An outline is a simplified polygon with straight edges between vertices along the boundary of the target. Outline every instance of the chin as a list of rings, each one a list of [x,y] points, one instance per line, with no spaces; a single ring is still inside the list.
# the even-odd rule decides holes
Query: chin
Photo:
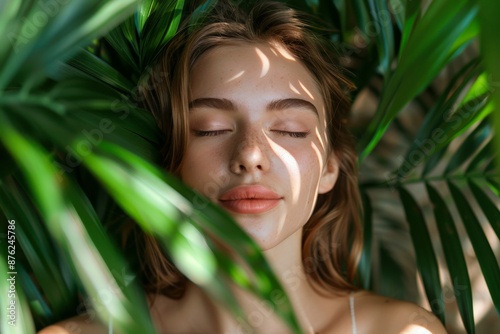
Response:
[[[263,251],[267,251],[276,248],[281,245],[284,247],[289,247],[290,252],[293,247],[300,247],[301,229],[301,225],[294,224],[286,219],[286,216],[282,215],[272,215],[265,217],[246,216],[236,215],[234,218],[240,226],[260,247]],[[298,245],[291,239],[298,239]],[[298,238],[289,238],[294,235]]]
[[[262,233],[257,233],[261,231],[258,231],[258,232],[244,228],[245,232],[256,242],[263,251],[269,250],[277,246],[280,242],[279,238],[273,237],[269,237],[269,235],[262,235]]]
[[[274,248],[280,243],[273,240],[256,240],[256,242],[262,250],[263,251],[268,251]]]
[[[263,251],[268,251],[280,248],[284,250],[292,251],[294,247],[300,247],[301,231],[279,231],[275,230],[271,231],[265,228],[260,230],[252,228],[251,229],[243,227],[247,233],[259,246]],[[296,240],[299,243],[295,243]],[[296,236],[297,238],[292,237]]]

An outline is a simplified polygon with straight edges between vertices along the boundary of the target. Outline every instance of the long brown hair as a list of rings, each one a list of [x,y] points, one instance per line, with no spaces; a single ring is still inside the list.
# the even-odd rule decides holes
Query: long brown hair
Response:
[[[250,43],[278,43],[305,65],[317,82],[325,101],[329,145],[339,161],[339,175],[334,190],[319,196],[313,214],[303,229],[302,258],[308,278],[318,290],[329,292],[355,289],[354,280],[361,248],[360,203],[357,178],[356,156],[352,139],[346,126],[350,104],[348,92],[353,86],[343,75],[332,56],[332,51],[326,43],[311,32],[298,12],[276,2],[265,1],[253,6],[247,13],[227,0],[221,1],[203,18],[202,24],[188,20],[169,44],[159,60],[151,76],[141,89],[146,108],[153,113],[166,138],[162,151],[164,167],[167,171],[178,175],[188,138],[189,72],[198,58],[210,49],[239,42]],[[186,279],[172,264],[152,237],[144,235],[142,261],[144,282],[147,289],[165,294],[177,299],[183,295]]]

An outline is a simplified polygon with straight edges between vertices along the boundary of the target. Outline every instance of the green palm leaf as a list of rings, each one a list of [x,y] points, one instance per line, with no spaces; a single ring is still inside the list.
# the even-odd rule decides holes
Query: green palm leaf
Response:
[[[464,99],[456,111],[446,114],[445,109],[456,100],[451,97],[451,101],[441,104],[439,108],[434,109],[427,115],[426,122],[411,145],[406,154],[405,159],[399,168],[393,172],[394,178],[399,179],[407,175],[418,165],[429,159],[423,171],[424,176],[430,172],[439,162],[443,157],[450,142],[462,133],[492,112],[492,106],[489,101],[487,93],[478,96],[472,99]],[[474,83],[484,88],[482,79],[479,79]]]
[[[364,0],[354,0],[353,3],[354,10],[356,18],[358,24],[360,29],[365,36],[369,36],[368,25],[371,21],[371,17],[367,8],[366,1]]]
[[[157,7],[157,10],[152,11],[149,16],[140,32],[140,58],[141,69],[145,69],[148,65],[152,64],[152,62],[161,50],[167,41],[169,41],[174,35],[180,23],[184,2],[183,0],[173,1],[167,1],[168,5],[158,5],[162,2],[158,0],[152,2],[152,6]],[[168,21],[168,25],[164,23]]]
[[[388,77],[390,72],[390,68],[394,55],[394,40],[392,23],[390,19],[390,13],[387,5],[387,1],[383,0],[368,0],[370,10],[371,18],[373,21],[373,25],[378,28],[378,30],[375,36],[377,48],[379,56],[379,71],[386,77]]]
[[[109,245],[109,241],[98,240],[100,247],[93,238],[97,237],[106,239],[102,233],[89,233],[88,229],[93,219],[80,201],[82,197],[74,194],[74,189],[69,188],[68,196],[71,200],[65,199],[54,167],[48,159],[43,149],[25,139],[9,127],[9,121],[2,116],[0,139],[20,165],[32,191],[42,216],[47,224],[47,228],[69,255],[82,282],[91,297],[100,317],[105,319],[112,317],[117,329],[124,333],[132,333],[145,329],[149,332],[154,331],[145,307],[136,309],[136,305],[145,305],[145,299],[141,300],[139,296],[123,288],[113,275],[113,270],[122,270],[124,262],[117,256],[115,251]],[[35,172],[30,166],[39,166]],[[84,218],[87,223],[86,227],[80,217]],[[97,247],[97,253],[92,247]],[[135,319],[132,324],[129,319]],[[102,256],[110,260],[106,261]]]
[[[115,64],[119,64],[123,66],[120,71],[122,73],[127,73],[126,69],[128,69],[128,75],[133,80],[137,80],[138,75],[140,75],[141,71],[139,56],[138,44],[136,40],[133,22],[130,17],[128,20],[110,32],[105,37],[106,44],[102,41],[101,41],[105,46],[109,45],[109,48],[115,53],[111,53],[114,57],[109,61]],[[112,52],[105,50],[109,53]],[[110,57],[108,53],[108,57]]]
[[[387,79],[374,120],[370,125],[366,133],[360,141],[358,147],[359,154],[362,161],[373,149],[387,129],[390,123],[406,104],[425,88],[429,83],[453,57],[459,48],[466,44],[478,33],[477,25],[473,24],[477,13],[477,6],[469,1],[433,1],[415,27],[406,44],[404,49],[400,50],[400,61],[395,71]],[[457,44],[459,37],[465,34],[467,37]],[[423,74],[420,68],[427,68]],[[419,67],[414,66],[418,63]]]
[[[468,165],[466,169],[466,173],[468,173],[474,170],[479,170],[483,169],[487,171],[489,169],[487,168],[483,168],[486,166],[484,166],[487,162],[492,161],[493,155],[494,157],[492,145],[492,140],[487,140],[487,142],[473,158]]]
[[[406,218],[410,227],[410,231],[417,260],[417,265],[422,278],[427,297],[430,302],[433,309],[444,310],[441,284],[438,266],[435,254],[423,214],[421,209],[410,193],[402,187],[398,191],[405,210]],[[442,322],[445,322],[444,312],[435,312]]]
[[[475,152],[476,150],[485,140],[491,133],[490,120],[484,119],[467,137],[459,148],[455,152],[449,160],[444,172],[445,175],[453,172],[462,165],[470,158],[471,152]]]
[[[468,184],[472,191],[475,197],[477,202],[481,208],[499,239],[500,239],[500,211],[491,199],[481,189],[477,184],[472,181],[469,181]]]
[[[364,218],[363,231],[363,251],[360,260],[358,269],[360,273],[362,280],[362,285],[365,290],[370,288],[371,275],[372,267],[372,249],[373,227],[373,220],[371,202],[369,195],[362,191],[363,207]]]
[[[81,52],[71,59],[66,64],[62,64],[60,70],[59,68],[57,80],[64,80],[65,77],[75,77],[79,75],[83,75],[87,78],[95,79],[110,85],[115,89],[125,94],[129,92],[134,88],[134,84],[127,78],[103,60],[86,50],[82,50]]]
[[[66,263],[58,259],[56,251],[52,245],[53,241],[45,227],[35,213],[33,208],[12,178],[2,181],[0,192],[1,206],[7,217],[15,217],[20,223],[16,226],[17,232],[17,243],[22,250],[22,254],[25,258],[31,270],[39,280],[37,286],[30,281],[28,286],[23,284],[23,288],[29,288],[26,292],[29,300],[38,300],[43,310],[39,315],[46,321],[57,320],[52,318],[55,313],[58,317],[70,316],[67,312],[76,300],[76,288],[74,282],[67,280],[70,274]],[[38,295],[42,294],[46,296],[47,304],[43,298],[37,298],[34,294]],[[42,288],[39,293],[38,287]]]
[[[5,254],[6,246],[1,248],[5,248],[0,251],[0,268],[1,272],[0,277],[0,292],[4,297],[0,298],[0,306],[4,313],[0,327],[2,333],[21,334],[34,333],[35,329],[29,309],[27,301],[22,290],[17,287],[14,289],[15,297],[11,298],[9,295],[13,293],[11,289],[11,282],[16,284],[18,276],[15,281],[8,281],[13,278],[11,276],[8,264],[8,255]],[[10,311],[12,305],[15,307],[13,312]],[[15,304],[10,304],[13,300]]]
[[[392,0],[389,0],[390,12],[393,13],[395,20],[400,31],[402,31],[404,27],[406,18],[406,8],[407,4],[404,2]]]
[[[446,121],[444,118],[458,101],[460,96],[462,96],[466,90],[468,85],[480,74],[481,68],[478,59],[473,59],[456,74],[447,86],[445,90],[433,107],[427,114],[424,121],[406,154],[405,161],[409,161],[409,155],[418,149],[420,145],[429,141],[435,145],[437,141],[441,142],[441,138],[443,133],[441,129],[442,125]],[[431,151],[425,153],[431,157],[426,164],[423,171],[423,176],[432,170],[441,159],[447,148],[447,144],[445,144],[439,149],[435,149],[436,154],[431,154]],[[419,163],[413,163],[406,167],[404,171],[400,169],[394,173],[402,177],[409,172]]]
[[[31,5],[22,26],[15,24],[6,28],[6,34],[14,35],[19,37],[15,44],[11,44],[0,75],[0,89],[3,90],[14,78],[17,82],[42,75],[44,71],[51,68],[55,62],[67,59],[78,51],[78,46],[86,46],[92,41],[92,36],[101,35],[108,31],[111,26],[116,25],[132,13],[137,0],[115,1],[100,1],[94,0],[83,2],[58,3],[52,8],[54,17],[49,20],[49,15],[41,2],[33,0],[27,2]],[[34,24],[43,17],[46,24]],[[33,30],[29,36],[23,36],[23,32]]]
[[[99,147],[105,152],[121,158],[122,161],[127,161],[128,166],[122,166],[109,160],[89,155],[84,162],[115,197],[121,206],[147,231],[152,232],[160,237],[180,268],[192,281],[204,287],[215,296],[222,288],[217,282],[216,267],[231,278],[231,268],[221,265],[230,262],[230,256],[219,250],[216,256],[207,248],[199,231],[216,235],[226,244],[230,246],[252,268],[263,268],[255,271],[254,281],[242,275],[235,277],[238,284],[263,298],[267,298],[274,289],[286,297],[279,282],[273,275],[268,275],[271,271],[258,247],[243,231],[236,223],[227,224],[231,218],[226,212],[205,200],[201,203],[202,197],[184,186],[173,178],[163,175],[167,183],[161,182],[160,171],[119,147],[103,144]],[[278,313],[283,316],[296,332],[301,332],[288,302],[277,304],[273,299],[271,302]],[[224,295],[228,307],[235,307],[230,294],[226,291]],[[189,203],[188,199],[197,200],[203,211]],[[223,263],[216,266],[217,259],[223,259]],[[129,188],[124,188],[122,184],[129,184]],[[239,314],[243,313],[236,309]]]
[[[134,92],[139,81],[148,75],[149,67],[177,30],[181,17],[191,9],[188,1],[117,0],[56,3],[33,0],[0,1],[0,33],[9,41],[0,45],[0,130],[0,217],[17,217],[20,322],[27,325],[14,328],[19,332],[34,332],[33,319],[37,328],[67,316],[78,292],[91,299],[104,321],[113,317],[117,328],[125,333],[152,329],[143,296],[127,263],[110,238],[110,229],[120,229],[115,200],[147,232],[156,235],[175,262],[188,277],[204,286],[215,299],[222,299],[239,317],[244,316],[226,287],[231,281],[262,298],[269,298],[270,290],[283,291],[257,247],[225,213],[154,166],[159,162],[158,148],[163,140],[152,116],[139,108]],[[442,246],[462,319],[469,334],[475,332],[470,283],[452,213],[454,209],[430,182],[447,180],[451,195],[477,256],[497,311],[500,304],[498,263],[471,206],[476,204],[500,238],[498,201],[500,187],[496,168],[493,129],[489,115],[499,103],[497,60],[500,54],[496,41],[498,1],[432,1],[425,11],[423,1],[319,1],[289,0],[285,2],[322,18],[324,26],[342,28],[332,38],[342,37],[342,45],[353,57],[352,70],[360,87],[379,91],[372,82],[384,82],[376,114],[358,145],[362,163],[366,156],[381,157],[374,149],[391,124],[399,122],[398,115],[405,105],[421,93],[449,62],[459,56],[476,36],[481,36],[481,55],[460,69],[445,90],[437,95],[420,128],[401,159],[391,155],[383,158],[394,178],[361,184],[365,214],[365,247],[359,268],[364,288],[376,287],[378,276],[385,282],[381,292],[392,294],[384,286],[405,285],[405,271],[388,246],[372,245],[381,231],[376,225],[380,199],[377,192],[392,187],[398,191],[409,223],[419,269],[429,301],[443,321],[441,287],[434,253],[423,213],[424,208],[405,187],[414,183],[424,184],[432,203]],[[203,18],[218,0],[198,1],[191,23],[203,24]],[[298,326],[288,303],[273,306],[297,333]],[[109,309],[101,311],[99,288],[114,292]],[[255,271],[249,272],[219,247],[220,241],[234,249],[237,258]],[[416,162],[410,158],[429,140],[435,144]],[[360,34],[369,43],[365,51],[354,45]],[[470,205],[465,196],[469,188],[477,202]],[[461,191],[453,182],[466,179],[467,187]],[[403,234],[394,223],[385,233]],[[4,272],[6,255],[0,255],[0,269]],[[380,13],[389,13],[391,8],[395,16],[386,20]],[[393,160],[403,160],[400,166],[388,166]],[[6,280],[1,280],[0,290],[6,292]],[[437,142],[435,135],[437,130],[445,140]],[[12,330],[2,322],[2,333]],[[90,277],[89,267],[101,278]],[[374,78],[376,67],[382,75]],[[85,251],[77,253],[76,243]],[[103,39],[94,39],[107,33]]]
[[[339,15],[341,29],[344,33],[347,29],[347,8],[348,4],[346,1],[342,0],[333,0],[333,3],[335,6]]]
[[[492,177],[487,177],[486,179],[488,187],[494,192],[497,197],[500,197],[500,185],[497,180]],[[498,179],[498,176],[497,177]]]
[[[467,200],[458,187],[451,182],[447,182],[456,206],[469,236],[475,252],[493,301],[498,313],[500,314],[500,287],[498,283],[500,280],[500,269],[496,258],[477,218]]]
[[[492,94],[494,98],[496,113],[494,113],[494,122],[496,131],[500,133],[500,118],[498,115],[498,111],[500,104],[500,91],[498,88],[500,85],[500,68],[498,65],[498,60],[500,56],[500,47],[496,41],[497,37],[496,33],[500,27],[496,13],[500,10],[500,5],[498,1],[490,0],[479,0],[480,8],[479,14],[481,29],[480,37],[481,49],[489,75],[490,86],[495,86],[492,90]],[[494,138],[495,145],[497,152],[500,147],[500,136],[496,135]],[[500,157],[497,155],[497,161],[500,161]]]
[[[33,196],[34,202],[49,233],[57,242],[56,251],[66,253],[74,271],[65,276],[70,282],[59,282],[62,289],[75,281],[82,286],[102,320],[112,319],[119,332],[128,333],[153,330],[143,295],[130,282],[130,274],[123,275],[126,264],[109,239],[94,209],[84,193],[74,184],[74,177],[85,164],[98,176],[107,171],[118,171],[118,174],[102,174],[115,182],[111,193],[119,203],[127,195],[137,198],[144,194],[144,187],[124,195],[129,180],[138,177],[129,169],[117,168],[116,158],[125,159],[135,167],[144,165],[131,154],[116,150],[111,153],[116,156],[105,164],[92,156],[104,140],[114,142],[151,161],[158,161],[156,146],[162,139],[152,117],[133,105],[131,99],[117,92],[128,93],[135,75],[123,76],[116,69],[84,50],[62,66],[56,62],[76,53],[79,47],[89,43],[94,35],[101,33],[125,17],[125,12],[133,8],[133,2],[109,2],[70,3],[60,8],[60,14],[46,27],[39,29],[33,43],[17,47],[24,57],[16,57],[11,53],[0,75],[2,82],[12,86],[0,98],[2,125],[0,141],[5,152],[20,169],[27,186],[25,190]],[[214,231],[228,241],[227,232],[231,232],[231,242],[242,258],[250,258],[256,280],[249,281],[238,266],[226,266],[227,270],[215,272],[206,288],[236,310],[234,299],[226,290],[222,275],[238,281],[241,285],[262,297],[269,298],[270,291],[283,291],[257,247],[243,232],[226,214],[221,218],[221,211],[209,212],[187,225],[176,202],[166,214],[175,228],[166,231],[164,223],[165,213],[155,216],[144,210],[150,206],[139,207],[132,215],[140,221],[149,214],[149,232],[162,236],[168,249],[175,252],[178,266],[190,277],[218,259],[231,262],[219,249],[211,256],[211,249],[203,246],[205,242],[201,234],[211,225],[210,219],[220,224]],[[161,13],[156,10],[145,20],[141,30],[142,44],[131,32],[130,20],[111,32],[108,38],[114,45],[123,47],[122,58],[134,61],[140,57],[145,65],[152,60],[178,27],[183,2],[172,2],[170,7],[161,6]],[[65,291],[54,293],[45,285],[60,278],[59,268],[49,259],[54,257],[47,253],[46,238],[39,246],[26,234],[22,234],[24,252],[34,266],[33,271],[47,293],[40,293],[31,280],[24,281],[33,303],[41,306],[37,313],[43,321],[53,321],[64,315],[65,303],[60,297],[71,298],[72,294]],[[10,200],[14,189],[12,185],[4,192],[2,208],[10,214],[17,214],[23,210],[19,194],[14,202]],[[289,305],[281,302],[276,307],[278,314],[284,315],[297,333],[299,328]],[[143,167],[139,172],[150,187],[146,194],[157,188],[164,189],[166,180],[156,177],[153,183]],[[30,205],[24,205],[28,213],[18,215],[24,220],[34,224],[38,221]],[[168,27],[160,37],[155,31],[167,18],[162,16],[167,13],[172,14]],[[39,53],[40,60],[34,61],[32,53],[50,43],[54,44],[54,49]],[[176,185],[177,190],[168,190],[169,197],[186,187],[170,177],[169,182]],[[32,2],[22,10],[31,15],[36,15],[37,2]],[[27,82],[20,91],[11,84],[14,73],[16,82]],[[102,291],[110,293],[110,300],[103,304]],[[41,69],[32,74],[24,62]],[[184,199],[182,208],[189,209],[194,204]],[[45,73],[60,81],[55,83],[44,78]],[[19,129],[31,135],[26,138],[19,136]],[[104,170],[91,169],[100,162]],[[52,293],[46,305],[43,295]],[[39,254],[31,246],[36,246],[43,249]],[[38,269],[43,263],[47,264],[46,271]],[[186,259],[190,259],[191,266],[182,265]],[[140,76],[140,68],[136,68],[135,79]],[[140,55],[135,45],[143,45]],[[143,198],[144,202],[157,203],[148,198]],[[50,154],[42,146],[48,147],[54,154]],[[116,188],[117,176],[122,183]],[[38,256],[47,257],[37,263]],[[18,12],[14,19],[21,15],[21,8]],[[35,171],[29,166],[39,166]]]
[[[421,10],[422,0],[417,0],[415,1],[399,1],[400,5],[404,4],[405,10],[404,14],[405,16],[404,24],[402,29],[402,33],[400,49],[401,50],[405,49],[408,40],[414,28],[418,21],[421,17]]]
[[[467,333],[474,333],[474,319],[472,299],[472,289],[463,252],[462,247],[454,221],[450,212],[445,202],[435,188],[427,183],[426,188],[429,195],[430,199],[434,206],[434,213],[441,241],[453,288],[454,294],[456,296],[458,308]],[[444,305],[440,305],[439,312],[444,313]]]

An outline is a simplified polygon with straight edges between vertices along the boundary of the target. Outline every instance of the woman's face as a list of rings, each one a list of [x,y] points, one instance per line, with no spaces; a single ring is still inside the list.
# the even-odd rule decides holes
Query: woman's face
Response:
[[[215,48],[203,55],[195,64],[190,75],[189,140],[181,168],[181,176],[183,181],[226,209],[234,218],[257,242],[266,251],[301,229],[311,216],[318,193],[325,193],[333,188],[338,174],[338,165],[333,154],[329,154],[326,133],[326,122],[324,101],[315,81],[304,65],[278,45],[264,44],[238,44]]]

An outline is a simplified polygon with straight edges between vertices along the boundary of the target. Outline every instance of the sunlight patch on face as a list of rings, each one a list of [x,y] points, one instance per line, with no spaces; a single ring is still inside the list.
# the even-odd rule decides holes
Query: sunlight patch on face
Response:
[[[325,151],[326,147],[323,139],[324,139],[320,133],[318,129],[318,127],[316,127],[315,130],[315,132],[321,146],[322,151]]]
[[[300,80],[299,83],[301,87],[309,97],[313,100],[315,100],[313,95],[312,94]]]
[[[244,72],[245,74],[245,70],[243,70],[241,71],[234,76],[227,80],[227,84],[228,83],[235,80],[240,77],[243,76]]]
[[[327,117],[325,108],[323,105],[322,110],[323,115],[325,115],[325,118],[323,120],[323,126],[326,130],[327,128]]]
[[[321,171],[323,171],[324,164],[322,152],[314,142],[311,142],[311,148],[313,149],[317,156],[319,164],[320,170]]]
[[[290,82],[289,85],[290,89],[295,93],[299,95],[301,95],[301,94],[297,88]]]
[[[298,204],[298,198],[300,193],[301,187],[301,180],[299,164],[291,154],[285,149],[273,141],[266,135],[266,138],[271,148],[275,153],[282,161],[284,165],[287,168],[290,180],[291,187],[292,193],[292,201],[293,205]]]
[[[296,61],[295,57],[294,57],[290,54],[286,48],[284,48],[284,46],[278,43],[274,45],[274,49],[276,49],[281,55],[283,57],[286,59],[293,61]]]
[[[256,47],[255,49],[257,54],[259,57],[262,63],[262,68],[260,76],[260,78],[263,78],[268,72],[270,67],[270,63],[269,59],[260,49]]]

